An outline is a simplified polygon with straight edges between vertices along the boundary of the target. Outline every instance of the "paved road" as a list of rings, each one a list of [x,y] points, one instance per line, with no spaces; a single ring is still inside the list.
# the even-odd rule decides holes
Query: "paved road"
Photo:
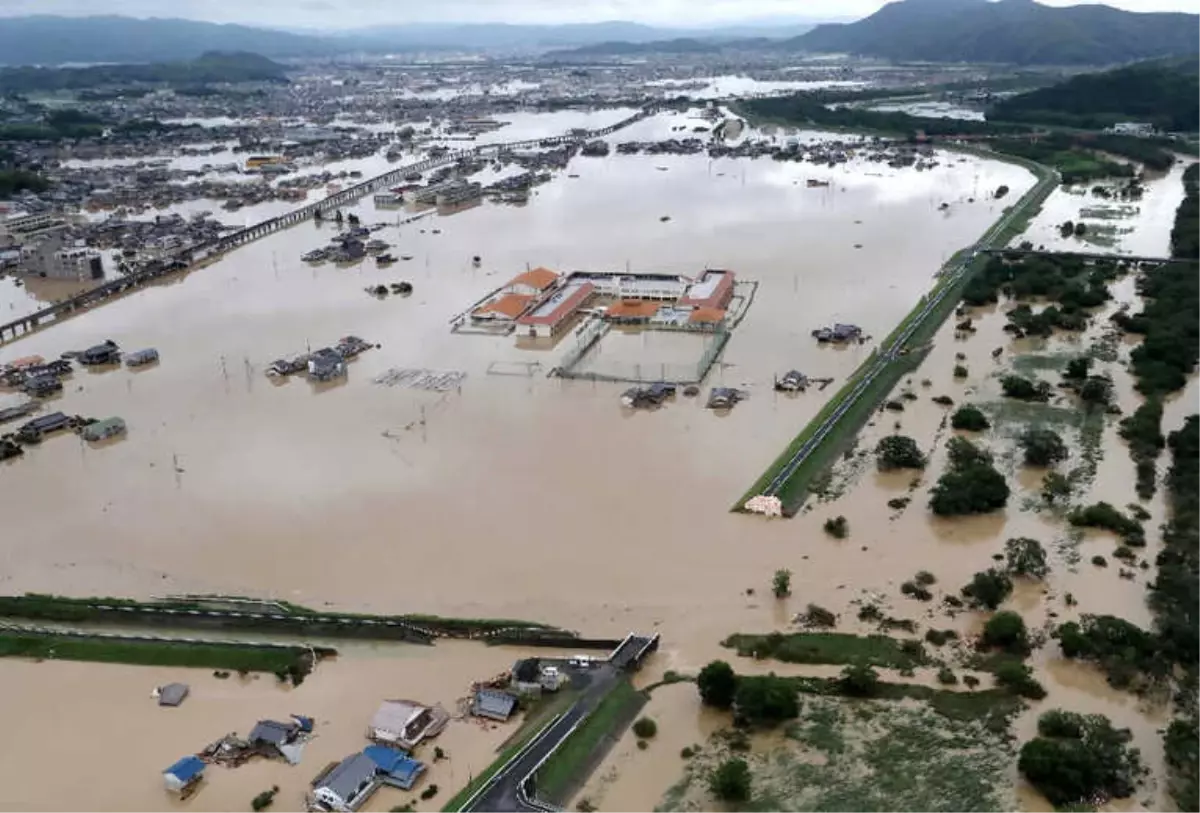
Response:
[[[596,707],[617,681],[620,673],[610,665],[606,664],[596,668],[569,672],[572,683],[584,691],[576,703],[533,741],[512,761],[491,777],[482,790],[461,809],[465,811],[496,811],[500,813],[510,813],[516,811],[538,811],[544,809],[526,799],[520,785],[538,765],[551,754],[581,720]]]
[[[813,435],[797,449],[795,454],[770,482],[764,492],[765,496],[776,496],[807,458],[826,438],[851,409],[855,406],[878,376],[899,357],[907,342],[959,280],[979,253],[992,247],[1006,228],[1030,206],[1040,201],[1043,195],[1059,183],[1059,173],[1051,172],[1040,178],[1033,188],[973,245],[969,254],[953,266],[945,270],[944,277],[933,296],[927,299],[923,308],[893,340],[877,354],[871,367],[848,395],[821,424]]]

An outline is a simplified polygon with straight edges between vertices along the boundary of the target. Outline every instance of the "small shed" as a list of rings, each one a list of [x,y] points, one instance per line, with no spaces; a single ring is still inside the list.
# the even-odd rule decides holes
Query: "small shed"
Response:
[[[503,722],[508,720],[516,710],[517,698],[508,692],[492,689],[479,689],[475,694],[471,708],[471,715],[487,718]]]
[[[126,365],[130,367],[135,367],[147,365],[159,361],[159,352],[154,348],[146,348],[127,354],[125,358]]]
[[[181,792],[202,779],[206,764],[198,756],[190,755],[182,758],[168,768],[163,772],[164,782],[167,789],[176,792]]]
[[[125,434],[127,428],[124,420],[118,417],[112,417],[96,421],[82,428],[82,437],[88,441],[98,441]]]
[[[158,688],[158,705],[162,706],[175,707],[179,706],[188,695],[190,690],[188,684],[178,683],[172,683]]]

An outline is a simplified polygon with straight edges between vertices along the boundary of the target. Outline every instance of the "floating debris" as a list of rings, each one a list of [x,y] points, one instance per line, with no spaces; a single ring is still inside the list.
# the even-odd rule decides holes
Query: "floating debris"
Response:
[[[419,368],[392,368],[375,378],[374,383],[386,386],[402,386],[412,389],[421,389],[431,391],[444,392],[460,388],[462,382],[467,376],[466,372],[456,371],[438,371]]]

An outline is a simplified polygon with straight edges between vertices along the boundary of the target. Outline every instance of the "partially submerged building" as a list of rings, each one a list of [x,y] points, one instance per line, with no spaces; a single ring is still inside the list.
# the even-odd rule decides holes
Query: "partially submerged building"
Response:
[[[573,279],[554,290],[532,309],[515,321],[520,335],[543,338],[552,337],[563,330],[593,294],[595,287],[591,282]]]
[[[171,683],[157,689],[157,701],[159,706],[175,707],[179,706],[188,695],[190,690],[188,684],[178,683]]]
[[[382,743],[396,745],[407,750],[414,749],[422,740],[438,735],[449,721],[449,714],[439,706],[428,706],[408,700],[389,700],[383,702],[370,722],[367,733],[369,739]]]
[[[248,745],[257,752],[267,756],[280,756],[292,765],[299,762],[303,744],[302,736],[305,732],[301,723],[296,721],[288,722],[281,722],[273,720],[262,720],[255,725],[247,739]]]
[[[510,693],[497,689],[482,688],[475,691],[470,710],[472,715],[504,722],[508,720],[516,710],[517,704],[517,697]]]
[[[714,309],[723,311],[728,308],[734,293],[734,275],[732,271],[716,269],[706,269],[701,276],[691,283],[677,303],[678,307],[684,307]]]
[[[84,440],[94,442],[126,434],[127,429],[125,421],[119,417],[112,417],[95,421],[83,427],[81,434]],[[176,686],[183,684],[171,684]]]
[[[348,757],[314,781],[311,800],[315,809],[342,813],[347,813],[358,810],[379,787],[376,763],[363,753],[357,753]]]
[[[164,784],[169,791],[181,793],[193,787],[202,780],[206,767],[206,763],[195,755],[189,755],[180,759],[169,767],[163,772]]]
[[[312,785],[313,789],[310,799],[311,809],[348,813],[360,809],[382,785],[387,785],[410,791],[427,769],[423,762],[413,759],[397,749],[380,745],[373,745],[346,758],[317,776]]]

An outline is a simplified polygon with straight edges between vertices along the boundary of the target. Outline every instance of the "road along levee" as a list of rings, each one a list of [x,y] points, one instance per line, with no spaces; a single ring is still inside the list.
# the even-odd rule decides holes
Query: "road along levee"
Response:
[[[1037,163],[976,148],[966,148],[971,153],[1020,165],[1034,172],[1037,183],[972,245],[956,254],[940,272],[938,283],[871,355],[734,506],[734,511],[772,516],[793,516],[805,500],[807,486],[814,476],[830,464],[845,442],[852,437],[905,373],[915,368],[927,352],[931,338],[955,307],[968,279],[987,262],[987,250],[1003,247],[1016,235],[1022,233],[1048,195],[1059,185],[1060,175],[1052,169]]]

